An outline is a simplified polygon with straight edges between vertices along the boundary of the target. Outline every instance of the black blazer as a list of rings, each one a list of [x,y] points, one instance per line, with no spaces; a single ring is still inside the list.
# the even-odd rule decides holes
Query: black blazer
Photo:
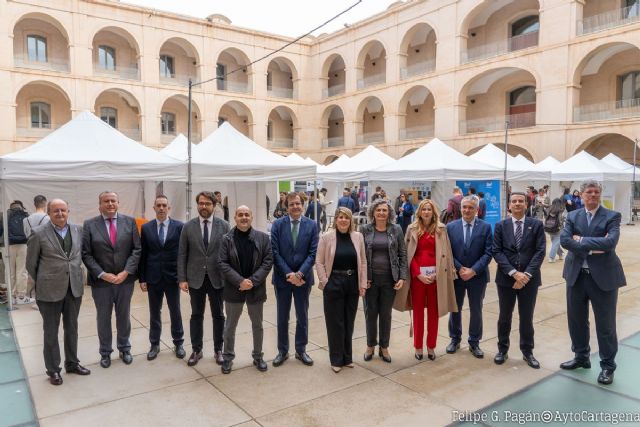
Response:
[[[165,234],[165,240],[164,245],[161,244],[158,234],[157,221],[155,219],[144,224],[141,229],[141,255],[139,267],[139,275],[141,283],[158,284],[164,280],[168,283],[178,283],[177,274],[177,261],[180,238],[180,236],[184,223],[171,218]]]
[[[513,270],[530,274],[531,278],[527,286],[539,286],[541,282],[540,269],[546,253],[546,239],[543,224],[540,220],[530,217],[524,217],[523,235],[520,249],[516,248],[512,219],[508,218],[499,222],[495,225],[493,248],[493,256],[498,265],[496,276],[496,282],[497,286],[512,287],[515,281],[508,273]]]
[[[465,282],[461,279],[456,279],[455,283],[466,283],[470,284],[475,283],[485,284],[489,282],[490,276],[488,267],[492,258],[492,249],[493,239],[491,227],[488,223],[480,219],[475,219],[469,247],[466,247],[464,241],[464,225],[462,219],[458,219],[447,224],[447,231],[451,245],[455,268],[458,272],[462,266],[475,270],[476,276]]]

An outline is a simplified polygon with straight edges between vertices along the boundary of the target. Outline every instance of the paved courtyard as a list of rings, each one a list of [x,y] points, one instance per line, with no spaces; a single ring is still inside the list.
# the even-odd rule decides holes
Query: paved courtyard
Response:
[[[314,367],[306,367],[292,358],[281,367],[260,373],[251,364],[251,334],[248,316],[243,315],[239,325],[236,346],[237,357],[231,375],[222,375],[213,358],[211,321],[205,323],[205,358],[195,367],[188,367],[185,360],[176,359],[172,351],[168,311],[163,309],[162,352],[156,360],[147,362],[149,318],[146,295],[136,288],[132,305],[132,340],[133,365],[125,366],[115,355],[110,369],[100,369],[94,305],[89,291],[85,295],[79,321],[79,359],[93,372],[88,378],[63,374],[64,384],[59,387],[51,386],[44,371],[41,318],[37,311],[25,306],[11,313],[16,338],[33,398],[37,418],[42,426],[190,425],[195,426],[440,426],[452,423],[454,411],[477,411],[525,389],[531,391],[536,383],[552,385],[541,390],[553,390],[559,363],[572,357],[566,319],[565,286],[561,278],[562,262],[543,264],[543,286],[539,293],[535,314],[536,346],[534,353],[542,365],[540,370],[530,369],[521,358],[515,344],[510,359],[500,367],[491,361],[496,351],[498,306],[494,283],[489,285],[484,306],[484,338],[481,345],[486,354],[483,360],[474,359],[464,346],[455,356],[444,353],[448,340],[446,317],[440,320],[436,361],[414,359],[409,330],[410,315],[394,312],[390,350],[394,363],[387,364],[377,357],[369,363],[361,359],[366,346],[363,311],[360,303],[354,335],[355,367],[336,374],[330,369],[321,293],[314,288],[309,311],[310,327],[308,352],[315,360]],[[618,252],[623,261],[629,285],[621,289],[618,307],[618,330],[620,341],[640,331],[640,227],[624,227]],[[271,286],[265,308],[264,358],[270,362],[276,353],[275,298]],[[638,360],[619,357],[620,370],[614,385],[621,394],[634,385],[624,381],[622,369],[634,370],[630,365]],[[186,335],[185,344],[189,344],[188,323],[190,312],[188,296],[183,293],[181,302]],[[580,407],[583,394],[575,393],[572,382],[564,395]],[[590,403],[592,409],[608,409],[603,400],[596,399]],[[517,320],[515,316],[511,342],[518,343]],[[597,363],[589,372],[588,382],[594,381],[598,371]],[[592,350],[598,350],[592,324]],[[463,314],[465,332],[469,316],[466,309]],[[544,404],[547,395],[537,393],[537,397]],[[188,355],[191,345],[184,345]]]

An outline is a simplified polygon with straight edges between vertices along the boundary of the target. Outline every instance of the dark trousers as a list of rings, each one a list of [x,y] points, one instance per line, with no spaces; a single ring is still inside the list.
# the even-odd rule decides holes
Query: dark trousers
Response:
[[[394,281],[391,272],[384,274],[378,274],[374,272],[372,276],[371,286],[367,291],[363,299],[364,310],[366,326],[367,344],[368,347],[374,347],[379,344],[383,348],[388,348],[390,338],[393,302],[395,298]],[[407,282],[404,286],[408,286]]]
[[[278,351],[281,353],[288,353],[289,349],[289,339],[288,330],[292,298],[294,303],[296,316],[295,347],[296,352],[301,353],[305,353],[308,340],[308,317],[309,297],[311,290],[311,285],[307,284],[301,286],[289,285],[281,287],[276,285],[274,287],[277,304],[277,323]]]
[[[482,338],[483,330],[482,307],[486,289],[488,283],[471,282],[471,283],[460,280],[454,280],[454,287],[458,312],[450,313],[449,320],[449,335],[452,341],[460,342],[462,337],[461,313],[463,309],[465,294],[468,296],[470,311],[470,319],[468,335],[468,342],[476,346]]]
[[[99,353],[104,356],[108,356],[113,352],[112,343],[112,330],[111,321],[112,313],[115,309],[116,318],[117,340],[117,347],[120,352],[130,351],[131,345],[129,340],[131,331],[130,312],[130,306],[133,293],[134,283],[130,282],[117,285],[110,285],[106,287],[92,287],[92,294],[96,308],[97,314],[97,325],[99,341]]]
[[[73,369],[80,363],[77,356],[78,338],[78,317],[82,300],[82,297],[74,298],[70,286],[64,299],[56,302],[37,301],[38,307],[43,320],[44,344],[43,353],[47,374],[51,374],[60,371],[61,358],[58,337],[58,333],[61,314],[63,321],[65,360],[65,369]]]
[[[213,320],[213,332],[214,352],[222,351],[223,347],[223,334],[225,319],[223,309],[223,288],[217,289],[214,288],[208,276],[205,276],[204,282],[199,289],[189,288],[191,306],[190,331],[192,347],[194,352],[202,351],[203,345],[203,329],[204,315],[207,296],[208,297]]]
[[[352,354],[352,340],[359,296],[358,282],[357,275],[331,274],[323,292],[323,302],[328,341],[330,361],[331,365],[339,367],[353,363]]]
[[[615,358],[618,348],[618,343],[616,329],[616,311],[618,295],[618,290],[604,291],[599,288],[590,274],[581,271],[573,287],[567,287],[567,311],[569,331],[572,342],[572,350],[575,354],[576,359],[587,360],[590,356],[589,340],[590,336],[589,321],[589,301],[594,313],[599,351],[601,369],[616,370]]]
[[[171,333],[174,345],[182,345],[184,341],[183,337],[184,333],[180,305],[180,291],[177,282],[163,280],[159,283],[148,283],[147,291],[148,295],[150,316],[150,321],[149,340],[152,345],[159,345],[162,327],[161,313],[164,295],[166,295],[167,303],[170,315]]]
[[[235,356],[235,341],[237,324],[242,313],[245,303],[241,302],[237,303],[225,301],[225,310],[227,316],[224,329],[224,349],[223,356],[225,360],[234,360]],[[260,360],[263,356],[262,348],[263,338],[263,302],[252,304],[246,304],[247,310],[252,326],[253,347],[252,356],[254,360]]]
[[[517,300],[519,319],[520,349],[524,355],[531,355],[534,347],[534,337],[533,316],[538,290],[538,285],[528,285],[523,288],[518,290],[505,286],[497,286],[497,290],[499,301],[498,340],[498,351],[507,353],[510,344],[509,337],[511,328],[513,311]]]

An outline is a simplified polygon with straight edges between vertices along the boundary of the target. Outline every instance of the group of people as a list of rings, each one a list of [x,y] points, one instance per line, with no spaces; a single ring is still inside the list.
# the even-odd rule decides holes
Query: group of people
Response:
[[[416,359],[436,359],[438,320],[447,314],[450,340],[445,352],[456,353],[463,338],[461,313],[466,296],[470,307],[469,350],[477,358],[485,357],[480,345],[483,333],[482,305],[489,278],[489,264],[493,258],[498,266],[495,280],[499,297],[498,348],[493,362],[503,365],[509,356],[512,315],[517,302],[519,312],[520,350],[526,363],[533,368],[541,367],[534,355],[533,317],[546,247],[543,221],[526,216],[527,194],[512,192],[509,197],[510,217],[497,223],[493,233],[490,225],[478,217],[479,199],[474,194],[461,197],[460,218],[443,225],[437,205],[430,199],[421,200],[405,233],[396,222],[396,212],[388,199],[376,198],[368,208],[369,223],[356,230],[351,208],[338,206],[331,229],[321,235],[318,222],[303,215],[303,201],[299,193],[286,193],[281,201],[287,213],[273,223],[270,236],[252,227],[253,214],[247,206],[236,207],[233,227],[213,214],[218,199],[209,191],[197,194],[198,216],[184,224],[171,218],[168,197],[157,195],[154,206],[157,218],[143,225],[140,237],[132,219],[118,213],[118,194],[108,191],[99,195],[100,216],[87,220],[82,227],[68,223],[69,206],[62,199],[53,200],[47,205],[51,223],[36,228],[28,243],[28,272],[35,280],[44,326],[44,361],[52,384],[62,384],[57,329],[62,314],[65,337],[65,368],[68,373],[90,374],[77,359],[77,317],[83,290],[80,266],[84,262],[89,272],[89,283],[97,310],[100,366],[109,368],[112,354],[111,315],[115,309],[118,353],[124,364],[132,363],[130,338],[130,304],[136,275],[149,297],[151,346],[146,359],[158,357],[161,326],[160,313],[163,297],[167,296],[176,358],[185,358],[179,291],[188,292],[191,303],[190,331],[192,350],[187,363],[195,366],[203,356],[203,323],[207,297],[213,317],[213,355],[225,375],[231,372],[235,355],[235,331],[245,303],[253,331],[253,363],[260,372],[269,369],[263,357],[263,305],[267,298],[266,279],[271,271],[277,306],[277,352],[272,366],[282,366],[289,358],[289,319],[292,302],[296,315],[294,357],[308,367],[315,362],[306,351],[308,340],[308,310],[315,269],[322,293],[331,367],[335,373],[353,367],[352,336],[360,296],[364,305],[367,347],[362,358],[370,362],[376,354],[387,364],[393,361],[389,350],[392,310],[412,310],[413,345]],[[589,302],[594,311],[602,368],[598,381],[609,385],[613,380],[617,342],[615,320],[618,287],[625,285],[624,272],[615,251],[619,236],[620,214],[600,206],[601,186],[595,181],[586,181],[581,188],[585,208],[569,214],[559,238],[568,252],[563,275],[567,282],[567,311],[574,358],[560,366],[564,369],[589,368]]]

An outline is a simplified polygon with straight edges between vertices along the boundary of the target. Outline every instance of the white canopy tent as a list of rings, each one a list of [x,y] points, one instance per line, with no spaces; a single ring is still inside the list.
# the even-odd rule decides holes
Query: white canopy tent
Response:
[[[293,164],[298,165],[302,164],[303,165],[308,165],[317,166],[317,164],[312,160],[308,158],[303,158],[297,154],[296,153],[292,153],[287,156],[283,157],[286,159],[292,162]]]
[[[634,170],[634,166],[628,163],[613,153],[610,153],[600,160],[601,161],[615,168],[628,172],[632,175]],[[640,178],[640,168],[635,167],[636,178]]]
[[[551,156],[549,156],[544,159],[536,164],[535,165],[535,169],[539,171],[546,171],[550,172],[553,168],[561,163],[561,162]]]
[[[368,172],[377,168],[394,162],[394,159],[374,146],[369,145],[359,153],[350,158],[340,161],[339,160],[322,169],[318,172],[318,177],[323,180],[340,182],[367,179]]]
[[[550,173],[543,171],[536,171],[533,164],[522,156],[516,157],[507,154],[507,179],[510,181],[520,181],[525,180],[529,181],[539,179],[541,180],[550,178]],[[494,167],[504,170],[505,162],[505,152],[490,142],[477,152],[468,157]]]
[[[160,151],[161,153],[176,159],[184,161],[188,161],[188,151],[187,138],[183,134],[179,134],[176,138]],[[194,150],[196,145],[191,142],[192,154]]]

